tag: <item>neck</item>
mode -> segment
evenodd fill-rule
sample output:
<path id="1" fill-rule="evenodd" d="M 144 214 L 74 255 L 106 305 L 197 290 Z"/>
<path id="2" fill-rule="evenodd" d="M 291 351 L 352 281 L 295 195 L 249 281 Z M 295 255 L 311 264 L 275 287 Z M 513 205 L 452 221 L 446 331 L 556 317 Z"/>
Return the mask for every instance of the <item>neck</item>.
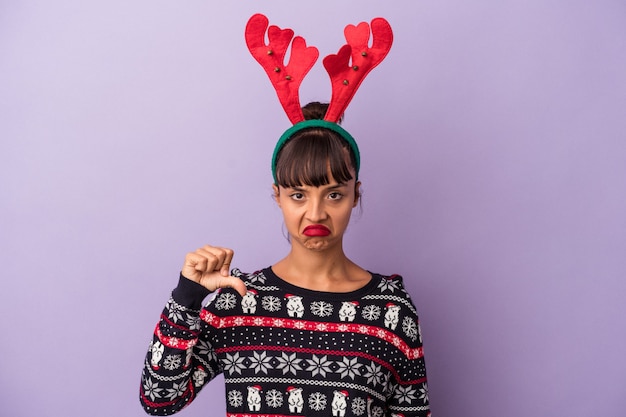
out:
<path id="1" fill-rule="evenodd" d="M 361 287 L 364 281 L 369 281 L 371 275 L 348 259 L 341 246 L 332 250 L 318 251 L 313 251 L 297 245 L 292 245 L 291 251 L 287 256 L 272 267 L 275 273 L 287 282 L 300 287 L 318 291 L 341 292 L 348 292 Z"/>
<path id="2" fill-rule="evenodd" d="M 333 276 L 337 270 L 345 269 L 347 265 L 351 263 L 343 251 L 341 247 L 336 248 L 333 250 L 315 251 L 296 245 L 292 245 L 291 251 L 284 260 L 293 268 L 297 270 L 304 275 L 329 276 Z"/>

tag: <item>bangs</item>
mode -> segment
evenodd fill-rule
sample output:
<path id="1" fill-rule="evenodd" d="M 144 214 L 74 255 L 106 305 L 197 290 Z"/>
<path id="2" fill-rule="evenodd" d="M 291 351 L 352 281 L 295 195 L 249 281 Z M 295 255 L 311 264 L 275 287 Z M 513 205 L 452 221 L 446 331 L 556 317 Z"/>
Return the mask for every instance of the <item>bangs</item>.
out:
<path id="1" fill-rule="evenodd" d="M 332 179 L 339 183 L 345 183 L 353 178 L 352 172 L 356 164 L 353 156 L 344 140 L 334 132 L 324 129 L 315 128 L 301 131 L 294 135 L 284 146 L 279 153 L 276 166 L 276 173 L 277 185 L 287 188 L 306 185 L 318 187 L 329 184 Z"/>

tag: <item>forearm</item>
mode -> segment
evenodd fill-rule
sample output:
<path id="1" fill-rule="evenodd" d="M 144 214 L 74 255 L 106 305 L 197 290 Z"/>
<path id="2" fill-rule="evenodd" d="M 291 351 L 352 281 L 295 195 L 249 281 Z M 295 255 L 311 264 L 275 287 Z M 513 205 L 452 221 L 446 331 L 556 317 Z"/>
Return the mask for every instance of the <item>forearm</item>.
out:
<path id="1" fill-rule="evenodd" d="M 195 347 L 198 345 L 201 326 L 199 315 L 202 301 L 208 293 L 206 289 L 181 276 L 179 283 L 165 307 L 154 332 L 153 338 L 145 359 L 140 388 L 140 400 L 146 412 L 155 415 L 169 415 L 175 413 L 194 400 L 196 393 L 213 375 L 209 349 L 199 350 Z"/>

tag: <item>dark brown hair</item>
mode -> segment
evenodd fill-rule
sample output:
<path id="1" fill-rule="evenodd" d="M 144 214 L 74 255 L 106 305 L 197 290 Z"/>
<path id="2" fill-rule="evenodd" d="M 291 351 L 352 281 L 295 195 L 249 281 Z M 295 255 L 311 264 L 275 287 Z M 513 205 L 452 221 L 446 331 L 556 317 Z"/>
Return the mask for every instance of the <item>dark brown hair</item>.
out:
<path id="1" fill-rule="evenodd" d="M 353 178 L 356 165 L 356 159 L 346 141 L 337 133 L 328 129 L 314 127 L 296 132 L 285 144 L 277 155 L 276 172 L 277 185 L 284 187 L 292 187 L 305 185 L 318 187 L 329 184 L 331 177 L 339 183 L 345 183 Z M 328 107 L 327 103 L 312 102 L 302 108 L 305 120 L 318 119 L 323 119 Z"/>

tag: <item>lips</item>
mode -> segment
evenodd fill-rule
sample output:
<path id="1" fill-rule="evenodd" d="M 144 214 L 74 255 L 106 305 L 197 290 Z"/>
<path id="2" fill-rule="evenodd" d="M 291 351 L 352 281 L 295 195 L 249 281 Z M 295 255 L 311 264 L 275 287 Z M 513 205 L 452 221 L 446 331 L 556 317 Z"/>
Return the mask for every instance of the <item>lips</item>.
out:
<path id="1" fill-rule="evenodd" d="M 311 226 L 307 226 L 303 231 L 304 236 L 314 237 L 322 237 L 330 235 L 330 231 L 326 226 L 320 225 L 309 225 Z"/>

